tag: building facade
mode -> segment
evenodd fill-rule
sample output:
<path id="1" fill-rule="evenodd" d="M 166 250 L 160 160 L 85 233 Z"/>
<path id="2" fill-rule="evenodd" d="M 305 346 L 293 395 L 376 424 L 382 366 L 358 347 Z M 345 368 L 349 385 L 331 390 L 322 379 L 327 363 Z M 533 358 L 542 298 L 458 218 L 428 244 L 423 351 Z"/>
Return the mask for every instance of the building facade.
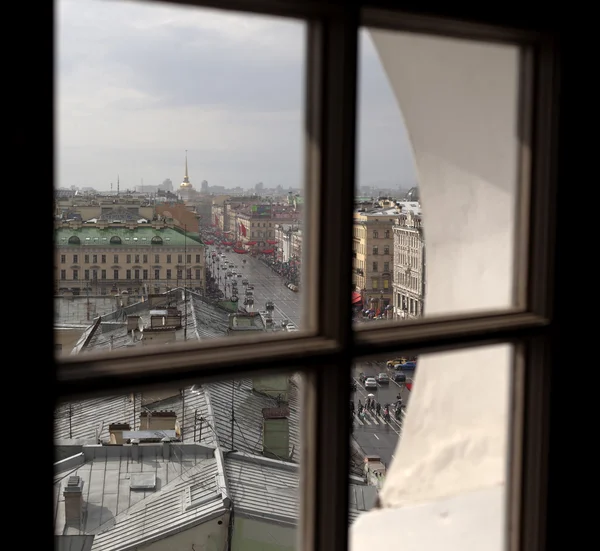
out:
<path id="1" fill-rule="evenodd" d="M 394 245 L 394 279 L 393 283 L 394 299 L 394 319 L 407 319 L 423 316 L 426 280 L 425 271 L 425 247 L 422 223 L 422 216 L 409 212 L 396 221 L 393 229 Z"/>
<path id="2" fill-rule="evenodd" d="M 57 293 L 104 295 L 127 292 L 130 296 L 146 296 L 152 293 L 162 293 L 174 287 L 184 287 L 203 292 L 205 287 L 205 247 L 197 235 L 185 232 L 171 223 L 156 221 L 149 223 L 112 223 L 100 221 L 96 223 L 83 223 L 79 221 L 57 222 L 55 230 L 55 288 Z"/>
<path id="3" fill-rule="evenodd" d="M 394 226 L 401 213 L 392 201 L 382 200 L 372 209 L 359 209 L 354 214 L 353 245 L 353 282 L 356 292 L 361 294 L 364 309 L 372 309 L 377 313 L 391 317 L 390 311 L 393 298 L 392 282 L 393 278 L 394 245 L 393 232 Z"/>
<path id="4" fill-rule="evenodd" d="M 302 255 L 302 241 L 303 233 L 300 226 L 291 224 L 276 224 L 275 233 L 275 239 L 278 243 L 278 260 L 282 262 L 301 261 Z"/>

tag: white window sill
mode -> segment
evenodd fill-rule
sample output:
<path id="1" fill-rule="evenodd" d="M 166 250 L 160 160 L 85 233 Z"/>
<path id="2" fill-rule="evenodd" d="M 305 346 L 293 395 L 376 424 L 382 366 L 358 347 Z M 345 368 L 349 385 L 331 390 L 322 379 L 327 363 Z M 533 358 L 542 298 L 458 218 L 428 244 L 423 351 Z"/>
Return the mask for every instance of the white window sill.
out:
<path id="1" fill-rule="evenodd" d="M 360 516 L 351 527 L 349 547 L 351 551 L 372 551 L 376 549 L 401 549 L 405 551 L 500 551 L 504 548 L 505 508 L 505 494 L 503 485 L 440 499 L 432 502 L 393 508 L 373 510 Z"/>

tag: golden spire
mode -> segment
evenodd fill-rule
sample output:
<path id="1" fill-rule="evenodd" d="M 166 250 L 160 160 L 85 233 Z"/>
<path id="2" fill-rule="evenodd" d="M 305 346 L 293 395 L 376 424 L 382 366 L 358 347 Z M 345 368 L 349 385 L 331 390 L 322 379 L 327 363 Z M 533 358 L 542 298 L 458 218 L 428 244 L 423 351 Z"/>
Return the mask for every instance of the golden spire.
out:
<path id="1" fill-rule="evenodd" d="M 191 185 L 189 181 L 188 171 L 187 154 L 187 149 L 185 152 L 185 173 L 183 181 L 180 185 L 180 188 L 191 188 Z"/>

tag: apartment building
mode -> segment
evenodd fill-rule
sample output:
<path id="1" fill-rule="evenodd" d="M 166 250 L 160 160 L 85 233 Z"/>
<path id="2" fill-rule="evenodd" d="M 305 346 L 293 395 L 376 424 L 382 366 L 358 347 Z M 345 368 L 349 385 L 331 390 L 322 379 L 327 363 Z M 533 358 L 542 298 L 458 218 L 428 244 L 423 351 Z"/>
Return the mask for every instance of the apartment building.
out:
<path id="1" fill-rule="evenodd" d="M 202 293 L 205 286 L 205 248 L 197 234 L 187 233 L 170 222 L 165 221 L 116 223 L 101 221 L 94 223 L 83 223 L 79 221 L 59 221 L 55 228 L 55 288 L 58 293 L 105 295 L 127 291 L 130 296 L 145 296 L 151 293 L 162 293 L 174 287 L 187 287 Z"/>
<path id="2" fill-rule="evenodd" d="M 393 228 L 394 250 L 394 279 L 393 283 L 394 303 L 394 319 L 406 319 L 419 317 L 423 314 L 426 278 L 425 273 L 425 247 L 421 215 L 409 211 L 397 220 Z"/>
<path id="3" fill-rule="evenodd" d="M 361 294 L 364 307 L 378 311 L 383 314 L 389 311 L 384 308 L 392 304 L 393 294 L 392 282 L 393 274 L 394 247 L 393 228 L 402 213 L 393 201 L 388 198 L 381 198 L 370 207 L 360 207 L 354 214 L 353 247 L 353 281 L 356 292 Z"/>
<path id="4" fill-rule="evenodd" d="M 275 240 L 277 241 L 278 251 L 278 260 L 282 262 L 296 261 L 300 261 L 302 257 L 302 248 L 303 232 L 300 225 L 286 224 L 276 224 L 275 231 Z"/>

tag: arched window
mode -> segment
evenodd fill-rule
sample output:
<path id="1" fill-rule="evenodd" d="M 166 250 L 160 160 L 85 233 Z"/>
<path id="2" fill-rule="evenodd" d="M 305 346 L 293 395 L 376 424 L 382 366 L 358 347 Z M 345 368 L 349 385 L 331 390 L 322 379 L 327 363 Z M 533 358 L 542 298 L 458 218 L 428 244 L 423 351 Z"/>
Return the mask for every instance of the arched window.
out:
<path id="1" fill-rule="evenodd" d="M 151 241 L 152 244 L 162 244 L 163 242 L 162 238 L 159 236 L 154 236 Z"/>
<path id="2" fill-rule="evenodd" d="M 121 244 L 122 242 L 121 238 L 117 236 L 114 236 L 110 238 L 110 244 Z"/>
<path id="3" fill-rule="evenodd" d="M 68 243 L 71 244 L 79 245 L 80 243 L 80 238 L 76 236 L 72 236 L 68 239 Z"/>

